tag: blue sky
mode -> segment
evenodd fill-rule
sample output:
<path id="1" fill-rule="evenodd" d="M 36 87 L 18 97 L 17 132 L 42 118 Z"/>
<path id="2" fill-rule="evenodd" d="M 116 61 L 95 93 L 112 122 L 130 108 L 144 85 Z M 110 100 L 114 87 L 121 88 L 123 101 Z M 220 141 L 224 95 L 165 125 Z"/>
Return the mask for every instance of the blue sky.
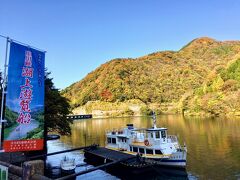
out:
<path id="1" fill-rule="evenodd" d="M 185 0 L 83 0 L 73 0 L 69 1 L 63 0 L 43 0 L 39 1 L 29 0 L 2 0 L 0 7 L 0 34 L 7 36 L 47 51 L 46 58 L 46 66 L 51 73 L 56 87 L 62 89 L 83 78 L 89 73 L 102 64 L 114 58 L 139 57 L 156 51 L 169 50 L 177 50 L 196 37 L 208 36 L 218 40 L 240 40 L 240 1 L 232 0 L 225 1 L 221 0 L 203 0 L 199 1 Z M 3 69 L 3 65 L 5 49 L 5 40 L 0 37 L 0 60 L 1 70 Z"/>

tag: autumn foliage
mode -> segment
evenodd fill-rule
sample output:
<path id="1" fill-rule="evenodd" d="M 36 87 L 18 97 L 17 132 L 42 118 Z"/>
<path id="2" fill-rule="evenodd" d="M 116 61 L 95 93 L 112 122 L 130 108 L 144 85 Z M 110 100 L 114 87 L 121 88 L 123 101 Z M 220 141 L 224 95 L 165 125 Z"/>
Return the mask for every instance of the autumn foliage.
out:
<path id="1" fill-rule="evenodd" d="M 153 103 L 162 104 L 174 104 L 176 112 L 182 112 L 188 114 L 192 114 L 207 113 L 212 114 L 227 113 L 231 111 L 234 105 L 235 112 L 240 111 L 238 103 L 233 100 L 233 96 L 239 96 L 239 83 L 240 81 L 239 66 L 240 41 L 219 41 L 209 38 L 197 38 L 178 51 L 165 51 L 153 53 L 136 59 L 114 59 L 102 65 L 90 73 L 83 79 L 73 84 L 61 92 L 65 97 L 69 99 L 72 107 L 75 108 L 85 105 L 88 101 L 124 102 L 132 99 L 136 99 L 148 105 Z"/>

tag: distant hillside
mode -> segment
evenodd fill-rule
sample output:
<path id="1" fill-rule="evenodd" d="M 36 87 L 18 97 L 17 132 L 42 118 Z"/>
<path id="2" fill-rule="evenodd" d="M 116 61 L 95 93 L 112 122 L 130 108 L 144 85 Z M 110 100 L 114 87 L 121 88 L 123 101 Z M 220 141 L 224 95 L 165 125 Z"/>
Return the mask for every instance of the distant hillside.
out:
<path id="1" fill-rule="evenodd" d="M 221 67 L 215 69 L 209 73 L 204 82 L 199 88 L 195 89 L 193 93 L 186 96 L 180 100 L 182 109 L 184 110 L 185 114 L 194 115 L 198 114 L 199 115 L 205 115 L 203 114 L 213 115 L 217 116 L 222 114 L 235 115 L 240 116 L 240 58 L 228 64 L 227 68 Z"/>
<path id="2" fill-rule="evenodd" d="M 196 91 L 206 86 L 209 82 L 209 76 L 215 74 L 214 78 L 217 78 L 219 73 L 223 73 L 223 70 L 229 67 L 231 63 L 240 57 L 240 41 L 218 41 L 206 37 L 202 38 L 199 38 L 192 41 L 177 52 L 171 51 L 156 52 L 136 59 L 114 59 L 104 64 L 89 74 L 82 80 L 73 84 L 62 91 L 62 94 L 69 99 L 73 108 L 79 108 L 91 101 L 96 102 L 109 102 L 113 103 L 122 102 L 127 102 L 134 99 L 140 101 L 150 107 L 162 107 L 161 105 L 167 106 L 165 105 L 168 104 L 178 111 L 194 112 L 191 98 L 196 98 Z M 199 99 L 206 97 L 202 95 L 197 97 Z M 228 80 L 223 78 L 223 85 Z M 155 104 L 155 106 L 151 106 L 151 104 Z M 238 86 L 235 88 L 238 90 Z"/>

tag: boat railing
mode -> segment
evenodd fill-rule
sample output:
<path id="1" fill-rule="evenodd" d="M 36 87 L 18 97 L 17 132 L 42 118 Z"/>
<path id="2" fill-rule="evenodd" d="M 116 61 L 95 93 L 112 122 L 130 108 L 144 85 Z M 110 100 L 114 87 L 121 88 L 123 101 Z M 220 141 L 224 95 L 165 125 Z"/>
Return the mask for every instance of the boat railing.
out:
<path id="1" fill-rule="evenodd" d="M 75 165 L 75 159 L 74 158 L 70 158 L 66 156 L 65 156 L 63 160 L 61 160 L 61 166 L 64 166 L 62 167 L 66 166 Z"/>
<path id="2" fill-rule="evenodd" d="M 178 142 L 177 136 L 173 135 L 168 135 L 167 137 L 169 142 L 170 141 L 171 143 L 175 143 Z"/>
<path id="3" fill-rule="evenodd" d="M 123 130 L 108 130 L 107 129 L 106 134 L 117 135 L 123 134 Z"/>

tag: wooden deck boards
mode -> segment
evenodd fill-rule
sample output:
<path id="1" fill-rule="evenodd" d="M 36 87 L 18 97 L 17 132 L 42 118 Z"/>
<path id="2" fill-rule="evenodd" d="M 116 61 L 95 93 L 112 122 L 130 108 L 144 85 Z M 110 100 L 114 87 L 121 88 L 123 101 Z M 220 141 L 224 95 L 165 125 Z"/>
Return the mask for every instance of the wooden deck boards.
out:
<path id="1" fill-rule="evenodd" d="M 123 160 L 125 161 L 120 164 L 131 167 L 135 167 L 139 168 L 140 167 L 145 167 L 149 165 L 143 161 L 142 160 L 140 156 L 133 155 L 124 153 L 120 151 L 116 151 L 102 147 L 94 147 L 96 148 L 84 149 L 85 153 L 92 155 L 96 157 L 101 157 L 99 158 L 106 159 L 112 161 L 119 161 Z M 124 160 L 125 159 L 126 159 L 128 160 Z"/>
<path id="2" fill-rule="evenodd" d="M 109 149 L 102 147 L 96 147 L 98 148 L 88 150 L 84 150 L 87 151 L 89 153 L 93 154 L 97 156 L 99 156 L 105 159 L 110 159 L 108 160 L 116 161 L 120 160 L 134 157 L 133 155 L 127 154 L 120 152 Z"/>

